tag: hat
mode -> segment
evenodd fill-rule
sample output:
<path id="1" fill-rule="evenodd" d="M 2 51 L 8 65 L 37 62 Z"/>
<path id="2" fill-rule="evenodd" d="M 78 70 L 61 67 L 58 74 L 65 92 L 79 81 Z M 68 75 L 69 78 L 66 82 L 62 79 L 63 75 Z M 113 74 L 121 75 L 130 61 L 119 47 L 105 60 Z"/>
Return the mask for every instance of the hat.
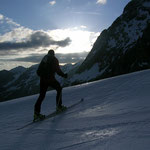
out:
<path id="1" fill-rule="evenodd" d="M 50 55 L 54 55 L 53 56 L 55 55 L 54 49 L 53 51 L 52 49 L 48 51 L 49 56 Z"/>

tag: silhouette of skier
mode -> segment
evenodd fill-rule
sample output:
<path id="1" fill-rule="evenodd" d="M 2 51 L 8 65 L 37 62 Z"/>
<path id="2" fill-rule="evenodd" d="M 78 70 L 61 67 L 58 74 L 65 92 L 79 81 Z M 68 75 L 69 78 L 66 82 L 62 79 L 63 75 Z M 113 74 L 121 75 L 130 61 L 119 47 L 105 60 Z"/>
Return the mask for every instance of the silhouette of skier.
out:
<path id="1" fill-rule="evenodd" d="M 60 84 L 55 78 L 55 73 L 56 73 L 60 76 L 67 78 L 68 75 L 63 73 L 60 68 L 58 59 L 55 56 L 54 50 L 49 50 L 47 55 L 45 55 L 38 67 L 37 72 L 38 76 L 40 76 L 40 94 L 35 104 L 34 109 L 34 120 L 41 119 L 45 118 L 45 115 L 40 114 L 41 109 L 41 105 L 45 97 L 46 93 L 47 90 L 49 86 L 53 88 L 57 91 L 56 102 L 56 111 L 61 111 L 65 109 L 66 109 L 66 107 L 62 105 L 62 88 Z"/>

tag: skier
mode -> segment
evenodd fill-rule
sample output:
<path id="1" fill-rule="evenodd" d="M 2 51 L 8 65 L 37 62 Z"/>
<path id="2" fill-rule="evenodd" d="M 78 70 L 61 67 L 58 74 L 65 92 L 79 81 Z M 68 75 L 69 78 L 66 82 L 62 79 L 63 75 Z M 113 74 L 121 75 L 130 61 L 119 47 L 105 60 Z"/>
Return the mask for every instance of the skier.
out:
<path id="1" fill-rule="evenodd" d="M 44 100 L 46 93 L 47 90 L 49 86 L 53 88 L 57 91 L 56 102 L 56 111 L 61 111 L 66 109 L 66 107 L 62 105 L 62 88 L 60 84 L 55 78 L 55 73 L 56 73 L 60 76 L 67 78 L 68 75 L 63 73 L 60 68 L 59 65 L 58 59 L 55 56 L 54 50 L 49 50 L 47 55 L 43 58 L 37 70 L 38 77 L 39 75 L 40 77 L 40 94 L 35 104 L 34 109 L 34 121 L 38 119 L 44 119 L 45 117 L 45 115 L 40 114 L 41 106 L 43 100 Z"/>

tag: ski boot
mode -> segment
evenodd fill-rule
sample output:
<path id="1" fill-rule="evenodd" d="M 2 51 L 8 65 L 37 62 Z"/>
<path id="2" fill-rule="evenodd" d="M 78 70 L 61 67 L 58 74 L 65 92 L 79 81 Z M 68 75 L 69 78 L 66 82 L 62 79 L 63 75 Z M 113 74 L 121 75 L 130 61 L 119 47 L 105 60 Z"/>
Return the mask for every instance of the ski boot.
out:
<path id="1" fill-rule="evenodd" d="M 56 111 L 58 113 L 65 111 L 67 108 L 66 106 L 62 105 L 61 106 L 57 106 Z"/>
<path id="2" fill-rule="evenodd" d="M 33 123 L 34 122 L 39 121 L 45 119 L 45 115 L 35 112 L 34 115 Z"/>

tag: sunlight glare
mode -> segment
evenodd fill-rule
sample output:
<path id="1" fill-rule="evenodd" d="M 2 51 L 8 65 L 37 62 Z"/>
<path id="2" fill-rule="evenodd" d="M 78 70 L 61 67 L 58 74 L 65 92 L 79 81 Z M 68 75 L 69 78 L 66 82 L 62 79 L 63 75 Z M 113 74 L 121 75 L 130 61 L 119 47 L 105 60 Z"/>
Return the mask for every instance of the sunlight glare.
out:
<path id="1" fill-rule="evenodd" d="M 92 45 L 95 41 L 97 37 L 100 34 L 98 33 L 92 32 L 84 30 L 83 30 L 76 28 L 71 28 L 69 29 L 62 29 L 52 30 L 48 32 L 50 36 L 51 36 L 56 40 L 61 40 L 67 38 L 65 37 L 69 37 L 71 40 L 71 44 L 69 46 L 65 47 L 56 47 L 56 53 L 76 53 L 85 51 L 87 52 L 91 50 L 92 46 Z"/>

